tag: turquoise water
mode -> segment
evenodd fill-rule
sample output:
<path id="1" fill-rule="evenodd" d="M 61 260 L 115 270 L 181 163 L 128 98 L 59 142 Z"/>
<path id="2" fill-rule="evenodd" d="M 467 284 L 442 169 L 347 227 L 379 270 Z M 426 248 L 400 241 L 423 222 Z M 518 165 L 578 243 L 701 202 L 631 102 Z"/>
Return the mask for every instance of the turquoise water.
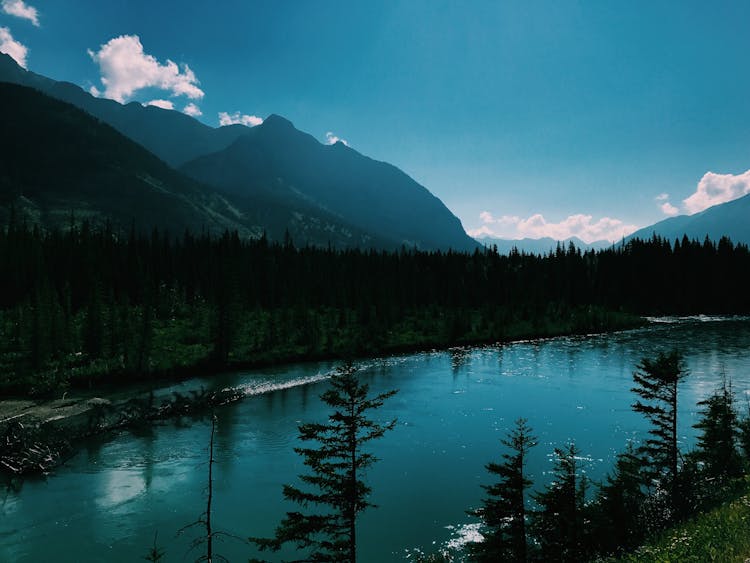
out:
<path id="1" fill-rule="evenodd" d="M 657 323 L 645 329 L 601 336 L 573 337 L 411 355 L 361 362 L 361 377 L 374 391 L 401 390 L 376 415 L 383 419 L 398 418 L 397 428 L 372 447 L 380 459 L 367 476 L 377 508 L 363 515 L 358 529 L 360 562 L 402 561 L 417 548 L 428 552 L 459 543 L 471 532 L 472 520 L 464 511 L 478 505 L 487 476 L 483 464 L 500 456 L 500 439 L 518 416 L 527 417 L 540 440 L 527 467 L 538 487 L 546 482 L 553 447 L 574 439 L 582 451 L 588 475 L 597 480 L 609 469 L 616 453 L 643 434 L 644 422 L 630 410 L 632 372 L 639 359 L 676 346 L 685 353 L 690 375 L 681 386 L 680 433 L 684 448 L 689 448 L 694 437 L 695 403 L 716 388 L 723 372 L 732 377 L 743 409 L 750 384 L 750 319 L 693 319 Z M 0 494 L 0 561 L 141 561 L 158 530 L 158 541 L 167 551 L 166 561 L 194 561 L 201 553 L 188 550 L 199 529 L 179 530 L 197 519 L 204 508 L 210 426 L 208 419 L 185 419 L 90 441 L 79 454 L 45 480 L 25 482 L 20 490 Z M 294 451 L 298 423 L 325 419 L 327 411 L 318 399 L 335 364 L 321 363 L 229 374 L 166 388 L 162 392 L 206 386 L 243 386 L 249 398 L 219 410 L 215 455 L 214 527 L 238 538 L 270 535 L 285 511 L 296 508 L 281 501 L 282 483 L 294 483 L 304 468 Z M 244 561 L 257 554 L 240 540 L 227 536 L 214 549 L 232 561 Z"/>

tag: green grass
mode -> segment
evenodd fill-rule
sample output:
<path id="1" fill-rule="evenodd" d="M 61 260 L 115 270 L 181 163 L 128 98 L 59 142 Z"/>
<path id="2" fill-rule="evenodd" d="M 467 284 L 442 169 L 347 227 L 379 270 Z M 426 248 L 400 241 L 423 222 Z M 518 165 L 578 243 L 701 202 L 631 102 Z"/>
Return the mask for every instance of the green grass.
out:
<path id="1" fill-rule="evenodd" d="M 624 563 L 701 563 L 714 562 L 727 563 L 744 562 L 750 558 L 750 478 L 746 478 L 745 488 L 740 496 L 707 513 L 701 515 L 662 534 L 659 538 L 617 561 Z"/>

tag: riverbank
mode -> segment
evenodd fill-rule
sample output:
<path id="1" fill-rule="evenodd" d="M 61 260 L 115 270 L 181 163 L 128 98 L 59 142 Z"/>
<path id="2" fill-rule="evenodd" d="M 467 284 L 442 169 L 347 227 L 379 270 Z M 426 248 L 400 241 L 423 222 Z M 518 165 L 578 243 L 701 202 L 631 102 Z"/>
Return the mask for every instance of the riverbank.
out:
<path id="1" fill-rule="evenodd" d="M 110 379 L 102 377 L 92 379 L 93 385 L 74 386 L 62 392 L 62 398 L 35 397 L 18 397 L 0 400 L 0 437 L 4 445 L 0 458 L 0 473 L 17 476 L 47 473 L 76 451 L 76 444 L 86 438 L 137 424 L 180 415 L 196 414 L 216 406 L 244 398 L 241 391 L 230 389 L 211 392 L 195 389 L 184 395 L 177 394 L 155 401 L 142 384 L 145 379 L 151 386 L 229 370 L 256 369 L 266 366 L 302 362 L 345 359 L 344 354 L 281 354 L 278 348 L 264 355 L 245 360 L 237 360 L 218 366 L 203 362 L 177 370 L 151 373 L 145 378 L 135 377 Z M 618 315 L 606 318 L 610 330 L 590 330 L 588 326 L 578 326 L 579 330 L 564 330 L 564 325 L 547 325 L 543 331 L 534 331 L 530 324 L 515 325 L 507 338 L 501 341 L 486 338 L 463 339 L 454 343 L 426 338 L 417 333 L 390 335 L 394 338 L 390 346 L 379 347 L 376 353 L 367 353 L 369 348 L 360 348 L 357 357 L 374 357 L 432 350 L 444 350 L 456 345 L 465 346 L 511 343 L 515 341 L 618 331 L 643 326 L 647 321 L 638 317 Z"/>
<path id="2" fill-rule="evenodd" d="M 67 391 L 108 387 L 123 388 L 134 383 L 179 380 L 202 374 L 298 362 L 381 356 L 460 346 L 488 344 L 567 335 L 601 333 L 640 327 L 648 321 L 630 313 L 608 311 L 597 307 L 558 308 L 549 306 L 543 310 L 522 315 L 503 309 L 459 309 L 431 307 L 392 315 L 395 320 L 368 317 L 363 313 L 347 309 L 236 311 L 229 331 L 217 342 L 212 326 L 211 313 L 199 307 L 176 310 L 168 319 L 147 316 L 147 312 L 136 310 L 131 315 L 149 324 L 141 336 L 120 336 L 94 356 L 85 351 L 85 318 L 73 318 L 71 332 L 78 335 L 70 352 L 40 365 L 28 361 L 28 354 L 0 346 L 0 396 L 24 399 L 31 397 L 46 399 L 61 397 Z"/>
<path id="3" fill-rule="evenodd" d="M 0 401 L 0 439 L 3 447 L 0 453 L 0 473 L 12 478 L 46 474 L 63 462 L 76 451 L 78 443 L 89 437 L 136 425 L 178 416 L 198 415 L 209 410 L 241 399 L 244 395 L 240 390 L 226 389 L 210 392 L 201 389 L 192 391 L 186 395 L 175 393 L 158 401 L 151 394 L 119 399 L 98 397 L 89 398 L 73 396 L 51 401 L 9 400 Z"/>

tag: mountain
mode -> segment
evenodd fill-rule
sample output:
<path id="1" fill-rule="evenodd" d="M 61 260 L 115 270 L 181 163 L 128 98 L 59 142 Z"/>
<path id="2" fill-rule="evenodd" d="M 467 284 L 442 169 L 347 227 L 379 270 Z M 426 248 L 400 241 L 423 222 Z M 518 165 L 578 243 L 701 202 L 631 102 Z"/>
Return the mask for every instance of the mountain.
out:
<path id="1" fill-rule="evenodd" d="M 591 243 L 586 243 L 577 237 L 573 237 L 560 241 L 558 241 L 550 237 L 545 237 L 537 239 L 528 238 L 520 239 L 502 239 L 487 237 L 484 237 L 475 239 L 481 244 L 491 248 L 496 245 L 500 254 L 508 254 L 515 248 L 520 252 L 524 252 L 530 254 L 545 254 L 555 251 L 559 243 L 566 250 L 571 242 L 581 251 L 594 250 L 610 247 L 612 243 L 605 240 L 596 241 Z"/>
<path id="2" fill-rule="evenodd" d="M 226 229 L 237 230 L 242 237 L 260 237 L 266 230 L 272 239 L 281 240 L 287 230 L 297 242 L 321 245 L 332 244 L 340 247 L 395 246 L 394 241 L 381 239 L 323 212 L 307 213 L 305 209 L 293 209 L 279 205 L 268 206 L 258 199 L 231 196 L 192 179 L 173 169 L 141 146 L 82 110 L 32 89 L 14 84 L 0 83 L 0 121 L 3 125 L 3 134 L 0 138 L 0 219 L 6 220 L 12 207 L 28 222 L 46 227 L 67 227 L 72 213 L 76 220 L 87 219 L 96 224 L 111 222 L 116 230 L 127 231 L 133 223 L 142 232 L 158 227 L 179 235 L 187 229 L 197 232 L 206 229 L 219 234 Z"/>
<path id="3" fill-rule="evenodd" d="M 430 192 L 393 166 L 367 158 L 340 143 L 332 146 L 323 145 L 310 136 L 297 130 L 283 118 L 272 115 L 264 125 L 253 128 L 237 125 L 213 128 L 179 112 L 133 103 L 124 105 L 112 100 L 96 98 L 74 84 L 56 81 L 21 68 L 8 55 L 0 54 L 0 80 L 30 87 L 82 109 L 136 142 L 174 168 L 184 164 L 183 170 L 197 179 L 218 189 L 216 193 L 231 191 L 235 209 L 245 224 L 251 224 L 253 232 L 266 231 L 271 238 L 280 239 L 288 229 L 296 243 L 354 247 L 397 248 L 404 245 L 428 249 L 472 250 L 478 245 L 464 233 L 459 220 Z"/>
<path id="4" fill-rule="evenodd" d="M 685 235 L 690 239 L 704 240 L 706 236 L 717 242 L 722 236 L 726 236 L 736 243 L 750 244 L 750 194 L 722 204 L 716 205 L 693 215 L 682 215 L 666 219 L 648 227 L 639 230 L 627 237 L 626 241 L 636 238 L 645 239 L 651 238 L 655 234 L 672 241 Z"/>
<path id="5" fill-rule="evenodd" d="M 325 211 L 380 237 L 394 239 L 400 244 L 426 249 L 472 250 L 478 247 L 475 241 L 466 235 L 459 221 L 437 197 L 396 167 L 367 157 L 340 142 L 325 146 L 311 136 L 296 129 L 290 121 L 272 114 L 260 125 L 254 127 L 223 150 L 197 158 L 181 167 L 181 171 L 198 180 L 239 196 L 254 196 L 277 204 Z"/>
<path id="6" fill-rule="evenodd" d="M 197 156 L 217 151 L 229 145 L 249 129 L 241 125 L 212 128 L 180 112 L 167 110 L 134 102 L 124 105 L 112 100 L 95 97 L 70 82 L 59 82 L 23 69 L 8 55 L 0 53 L 0 82 L 8 82 L 27 86 L 41 91 L 54 98 L 70 103 L 103 121 L 138 143 L 175 168 Z"/>
<path id="7" fill-rule="evenodd" d="M 255 234 L 251 226 L 242 221 L 227 199 L 175 171 L 140 146 L 81 110 L 31 89 L 13 84 L 0 83 L 0 121 L 3 125 L 3 134 L 0 138 L 0 205 L 6 215 L 12 205 L 29 221 L 45 226 L 66 225 L 73 211 L 77 219 L 89 219 L 100 224 L 109 219 L 119 228 L 129 228 L 133 221 L 142 229 L 157 227 L 180 233 L 187 228 L 236 229 L 246 236 Z"/>

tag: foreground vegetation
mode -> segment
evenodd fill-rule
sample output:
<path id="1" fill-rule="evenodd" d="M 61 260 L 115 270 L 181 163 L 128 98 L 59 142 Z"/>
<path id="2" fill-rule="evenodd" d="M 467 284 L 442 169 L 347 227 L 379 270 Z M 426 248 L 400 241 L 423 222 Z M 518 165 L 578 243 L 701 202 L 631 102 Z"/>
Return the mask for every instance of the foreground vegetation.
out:
<path id="1" fill-rule="evenodd" d="M 750 557 L 750 481 L 746 477 L 739 492 L 735 498 L 704 514 L 699 514 L 694 518 L 670 530 L 651 542 L 639 548 L 633 553 L 616 560 L 623 563 L 652 563 L 672 561 L 678 561 L 682 563 L 702 563 L 706 562 L 729 563 L 742 563 Z"/>
<path id="2" fill-rule="evenodd" d="M 295 248 L 291 240 L 277 245 L 262 239 L 244 241 L 230 232 L 219 238 L 187 233 L 177 239 L 156 231 L 149 237 L 78 224 L 72 216 L 69 230 L 44 233 L 11 219 L 9 225 L 0 231 L 0 261 L 6 274 L 0 280 L 0 394 L 44 395 L 99 382 L 114 382 L 293 360 L 379 354 L 425 348 L 565 334 L 599 332 L 638 326 L 641 314 L 750 313 L 750 253 L 747 247 L 729 242 L 633 241 L 621 247 L 583 253 L 571 245 L 543 257 L 516 253 L 504 257 L 490 249 L 473 253 L 345 251 L 316 248 Z"/>

